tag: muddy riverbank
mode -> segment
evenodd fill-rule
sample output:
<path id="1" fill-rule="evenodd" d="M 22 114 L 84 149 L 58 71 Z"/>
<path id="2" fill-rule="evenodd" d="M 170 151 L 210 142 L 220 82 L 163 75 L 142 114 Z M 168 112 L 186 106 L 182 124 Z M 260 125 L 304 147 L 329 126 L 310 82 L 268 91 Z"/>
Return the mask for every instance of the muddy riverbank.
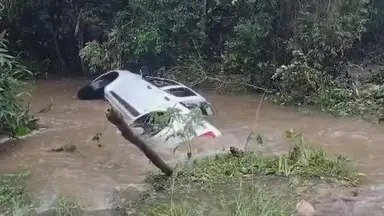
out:
<path id="1" fill-rule="evenodd" d="M 76 91 L 86 82 L 81 80 L 57 79 L 58 80 L 39 81 L 32 86 L 31 111 L 40 119 L 41 131 L 21 140 L 6 142 L 0 145 L 0 173 L 28 170 L 32 173 L 27 187 L 41 204 L 40 210 L 48 209 L 58 194 L 79 200 L 86 210 L 93 211 L 101 210 L 110 208 L 114 199 L 113 193 L 116 189 L 128 187 L 142 188 L 142 181 L 147 171 L 155 169 L 137 148 L 131 145 L 117 134 L 116 128 L 107 121 L 104 113 L 108 105 L 105 101 L 81 101 L 76 98 Z M 221 130 L 225 136 L 219 141 L 226 145 L 244 143 L 249 133 L 255 131 L 264 137 L 264 150 L 271 153 L 279 153 L 288 149 L 288 145 L 285 139 L 285 131 L 291 128 L 302 133 L 308 138 L 332 153 L 346 155 L 352 158 L 357 164 L 359 170 L 367 175 L 363 181 L 363 185 L 360 189 L 362 196 L 357 198 L 353 203 L 345 206 L 325 200 L 317 204 L 321 206 L 330 206 L 334 209 L 340 208 L 342 212 L 335 215 L 345 215 L 352 211 L 361 216 L 365 206 L 374 206 L 371 210 L 383 215 L 382 208 L 384 199 L 383 195 L 384 169 L 383 163 L 384 145 L 384 135 L 382 127 L 361 120 L 347 119 L 337 119 L 325 114 L 317 113 L 310 115 L 288 108 L 284 108 L 264 102 L 261 108 L 258 121 L 255 121 L 259 98 L 255 96 L 225 96 L 212 93 L 204 93 L 214 106 L 216 114 L 210 121 Z M 47 150 L 70 143 L 76 146 L 76 152 L 51 152 Z M 98 133 L 102 133 L 99 143 L 92 138 Z M 39 114 L 40 110 L 51 104 L 50 110 Z M 215 149 L 206 148 L 207 153 Z"/>

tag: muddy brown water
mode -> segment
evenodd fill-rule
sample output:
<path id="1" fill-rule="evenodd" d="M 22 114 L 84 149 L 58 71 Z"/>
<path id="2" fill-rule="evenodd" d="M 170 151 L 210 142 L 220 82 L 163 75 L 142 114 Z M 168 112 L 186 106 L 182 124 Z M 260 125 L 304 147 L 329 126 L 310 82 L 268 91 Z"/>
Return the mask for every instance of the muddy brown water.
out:
<path id="1" fill-rule="evenodd" d="M 13 172 L 23 169 L 31 171 L 31 177 L 28 182 L 28 188 L 41 205 L 40 210 L 48 209 L 59 194 L 77 199 L 86 210 L 101 210 L 110 208 L 114 190 L 130 186 L 140 188 L 143 179 L 149 170 L 156 170 L 139 150 L 119 136 L 115 128 L 105 119 L 105 110 L 109 107 L 105 101 L 81 101 L 76 98 L 76 92 L 86 81 L 80 80 L 59 79 L 40 81 L 32 85 L 31 112 L 37 113 L 53 101 L 53 105 L 49 112 L 36 114 L 39 118 L 42 129 L 23 139 L 15 141 L 8 141 L 0 145 L 0 173 Z M 329 210 L 329 206 L 334 208 L 338 215 L 365 215 L 358 213 L 371 203 L 372 211 L 377 211 L 379 215 L 383 215 L 384 196 L 384 138 L 383 127 L 360 120 L 350 119 L 337 119 L 325 114 L 315 112 L 309 115 L 291 108 L 284 108 L 264 102 L 261 107 L 258 119 L 256 113 L 260 98 L 256 96 L 226 96 L 213 93 L 205 93 L 207 97 L 213 105 L 216 112 L 210 121 L 225 134 L 218 142 L 224 145 L 242 145 L 251 131 L 255 131 L 264 137 L 264 150 L 273 153 L 285 152 L 288 148 L 288 144 L 285 139 L 285 130 L 292 129 L 302 132 L 306 138 L 325 148 L 330 153 L 347 155 L 355 161 L 360 171 L 367 175 L 363 183 L 362 190 L 363 198 L 346 207 L 341 205 L 335 207 L 334 202 L 325 202 L 319 205 L 328 206 L 324 211 L 324 215 L 329 215 L 325 210 Z M 49 152 L 50 149 L 64 145 L 69 143 L 76 145 L 77 149 L 76 153 L 54 152 Z M 91 139 L 98 133 L 102 133 L 100 143 Z M 210 153 L 218 149 L 217 145 L 213 148 L 205 147 L 203 151 Z"/>

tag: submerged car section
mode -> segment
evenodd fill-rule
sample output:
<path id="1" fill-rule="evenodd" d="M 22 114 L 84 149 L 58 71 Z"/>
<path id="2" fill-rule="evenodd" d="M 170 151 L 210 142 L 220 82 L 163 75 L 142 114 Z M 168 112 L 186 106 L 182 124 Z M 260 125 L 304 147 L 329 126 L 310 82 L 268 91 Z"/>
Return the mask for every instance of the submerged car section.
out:
<path id="1" fill-rule="evenodd" d="M 139 127 L 143 129 L 142 135 L 154 141 L 160 141 L 172 145 L 176 145 L 181 142 L 186 141 L 185 138 L 192 139 L 197 136 L 209 136 L 213 138 L 221 135 L 220 131 L 208 122 L 204 120 L 198 124 L 193 126 L 194 136 L 174 136 L 182 132 L 186 127 L 186 120 L 178 119 L 173 115 L 167 119 L 165 114 L 171 110 L 177 110 L 180 117 L 187 116 L 195 109 L 200 109 L 204 115 L 213 115 L 212 108 L 205 98 L 196 92 L 182 84 L 172 80 L 156 77 L 144 77 L 129 71 L 119 70 L 115 70 L 106 73 L 95 79 L 90 85 L 95 87 L 98 92 L 102 89 L 104 98 L 109 102 L 112 107 L 121 113 L 125 122 L 133 127 Z M 154 120 L 153 116 L 164 119 L 159 123 Z"/>

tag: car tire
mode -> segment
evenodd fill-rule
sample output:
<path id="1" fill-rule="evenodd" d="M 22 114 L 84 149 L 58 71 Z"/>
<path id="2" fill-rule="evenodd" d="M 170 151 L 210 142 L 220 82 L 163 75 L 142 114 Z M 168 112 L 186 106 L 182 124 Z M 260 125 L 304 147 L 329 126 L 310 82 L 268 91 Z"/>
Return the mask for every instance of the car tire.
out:
<path id="1" fill-rule="evenodd" d="M 99 80 L 97 81 L 96 81 L 86 85 L 79 90 L 77 94 L 78 98 L 81 100 L 90 100 L 103 99 L 104 97 L 104 87 L 110 83 L 106 80 Z"/>

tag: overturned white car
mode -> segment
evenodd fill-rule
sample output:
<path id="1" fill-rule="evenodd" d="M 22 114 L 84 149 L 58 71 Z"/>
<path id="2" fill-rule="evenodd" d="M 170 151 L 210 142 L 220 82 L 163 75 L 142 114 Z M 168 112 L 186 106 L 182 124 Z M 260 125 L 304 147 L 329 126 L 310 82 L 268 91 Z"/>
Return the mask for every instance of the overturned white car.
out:
<path id="1" fill-rule="evenodd" d="M 120 112 L 127 124 L 136 127 L 142 128 L 142 135 L 146 138 L 158 142 L 158 141 L 166 143 L 170 146 L 175 146 L 182 142 L 189 141 L 197 137 L 204 136 L 208 136 L 214 138 L 221 135 L 220 131 L 203 119 L 199 118 L 198 113 L 205 115 L 212 115 L 213 111 L 206 99 L 196 92 L 182 84 L 172 80 L 162 78 L 136 74 L 125 70 L 112 70 L 98 77 L 89 85 L 79 91 L 78 96 L 81 99 L 91 99 L 99 97 L 101 93 L 108 101 L 112 107 Z"/>

